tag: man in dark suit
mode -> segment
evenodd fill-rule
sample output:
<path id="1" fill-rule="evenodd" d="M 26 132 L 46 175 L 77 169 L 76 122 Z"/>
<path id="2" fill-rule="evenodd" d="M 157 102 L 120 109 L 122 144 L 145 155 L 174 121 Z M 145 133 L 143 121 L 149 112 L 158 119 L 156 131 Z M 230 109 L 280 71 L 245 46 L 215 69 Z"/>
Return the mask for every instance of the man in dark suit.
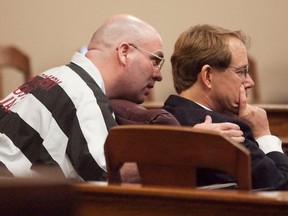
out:
<path id="1" fill-rule="evenodd" d="M 266 113 L 263 109 L 248 104 L 247 95 L 247 90 L 255 85 L 249 74 L 248 69 L 247 47 L 249 46 L 249 37 L 245 35 L 242 31 L 232 31 L 215 26 L 209 25 L 199 25 L 190 28 L 181 34 L 175 44 L 173 54 L 171 58 L 174 86 L 178 95 L 171 95 L 166 101 L 163 108 L 172 113 L 177 119 L 181 125 L 190 126 L 203 122 L 208 114 L 214 123 L 227 122 L 236 123 L 244 133 L 245 140 L 242 144 L 251 152 L 252 168 L 252 184 L 254 189 L 264 188 L 269 189 L 287 189 L 288 175 L 288 157 L 283 153 L 281 140 L 278 137 L 271 135 L 268 121 Z M 201 170 L 198 179 L 199 184 L 221 183 L 234 181 L 232 178 L 225 174 L 214 171 Z"/>

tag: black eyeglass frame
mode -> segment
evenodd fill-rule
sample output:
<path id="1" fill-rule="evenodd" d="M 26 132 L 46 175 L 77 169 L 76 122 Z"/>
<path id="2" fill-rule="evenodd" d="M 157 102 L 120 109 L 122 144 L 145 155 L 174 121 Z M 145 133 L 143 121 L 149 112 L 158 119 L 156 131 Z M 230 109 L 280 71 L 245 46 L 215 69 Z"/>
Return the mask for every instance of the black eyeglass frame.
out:
<path id="1" fill-rule="evenodd" d="M 244 75 L 246 79 L 248 72 L 249 74 L 249 66 L 248 65 L 243 67 L 238 68 L 240 67 L 229 66 L 226 68 L 231 68 L 235 69 L 236 74 L 237 73 L 244 74 Z"/>

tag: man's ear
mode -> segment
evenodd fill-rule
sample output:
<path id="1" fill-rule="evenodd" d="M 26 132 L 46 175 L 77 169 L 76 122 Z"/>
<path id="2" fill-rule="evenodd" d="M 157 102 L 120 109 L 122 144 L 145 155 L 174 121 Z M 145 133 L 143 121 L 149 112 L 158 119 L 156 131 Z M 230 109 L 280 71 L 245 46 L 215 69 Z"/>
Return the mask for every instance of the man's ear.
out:
<path id="1" fill-rule="evenodd" d="M 118 56 L 119 62 L 121 62 L 121 64 L 126 65 L 128 60 L 128 55 L 129 49 L 130 47 L 128 43 L 124 42 L 120 44 L 117 48 Z"/>
<path id="2" fill-rule="evenodd" d="M 212 69 L 210 65 L 204 65 L 201 70 L 200 75 L 201 80 L 203 85 L 204 85 L 208 88 L 211 88 L 211 77 Z"/>

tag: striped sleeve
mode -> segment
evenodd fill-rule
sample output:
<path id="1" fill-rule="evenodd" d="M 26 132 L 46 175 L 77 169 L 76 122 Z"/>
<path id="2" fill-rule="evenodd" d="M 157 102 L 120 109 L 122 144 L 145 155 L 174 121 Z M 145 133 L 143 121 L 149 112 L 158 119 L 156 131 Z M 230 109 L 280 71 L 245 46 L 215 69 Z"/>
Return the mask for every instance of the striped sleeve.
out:
<path id="1" fill-rule="evenodd" d="M 87 80 L 85 80 L 65 66 L 49 70 L 31 80 L 14 91 L 0 102 L 2 106 L 0 122 L 2 127 L 0 129 L 4 140 L 8 148 L 12 148 L 13 153 L 0 156 L 0 160 L 6 165 L 7 169 L 15 175 L 22 175 L 27 170 L 42 164 L 54 166 L 67 177 L 75 178 L 76 177 L 85 180 L 97 180 L 102 179 L 105 175 L 105 160 L 103 147 L 108 131 L 102 112 L 98 104 L 97 97 L 93 91 L 93 86 L 87 84 Z M 22 171 L 16 170 L 17 164 L 21 164 Z M 0 147 L 0 152 L 5 152 L 5 150 Z"/>

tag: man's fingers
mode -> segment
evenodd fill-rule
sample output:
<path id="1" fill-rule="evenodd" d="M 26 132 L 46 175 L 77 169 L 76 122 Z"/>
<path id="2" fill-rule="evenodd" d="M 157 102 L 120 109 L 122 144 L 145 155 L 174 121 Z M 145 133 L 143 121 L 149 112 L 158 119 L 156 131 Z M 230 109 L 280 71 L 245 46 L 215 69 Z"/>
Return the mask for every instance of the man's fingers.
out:
<path id="1" fill-rule="evenodd" d="M 245 139 L 244 137 L 230 137 L 233 141 L 240 144 L 244 143 Z"/>
<path id="2" fill-rule="evenodd" d="M 207 115 L 205 118 L 204 124 L 205 123 L 212 123 L 212 119 L 211 116 Z"/>
<path id="3" fill-rule="evenodd" d="M 223 134 L 228 136 L 231 137 L 238 137 L 243 136 L 243 132 L 240 130 L 230 130 L 232 129 L 228 130 L 224 131 L 226 130 L 222 130 Z"/>
<path id="4" fill-rule="evenodd" d="M 219 124 L 219 128 L 222 130 L 239 130 L 240 132 L 240 126 L 236 124 L 232 123 L 225 122 L 227 123 L 217 123 Z"/>
<path id="5" fill-rule="evenodd" d="M 228 130 L 226 131 L 222 131 L 222 134 L 230 138 L 236 142 L 239 143 L 243 143 L 245 139 L 243 135 L 243 132 L 240 130 Z"/>
<path id="6" fill-rule="evenodd" d="M 243 136 L 243 132 L 240 130 L 240 126 L 236 124 L 228 122 L 222 123 L 212 123 L 212 119 L 211 116 L 207 115 L 204 122 L 194 125 L 194 128 L 212 130 L 217 131 L 233 140 L 238 143 L 243 143 L 245 139 Z"/>
<path id="7" fill-rule="evenodd" d="M 246 92 L 244 87 L 245 86 L 241 85 L 239 93 L 239 117 L 247 108 L 247 104 L 248 100 L 246 96 Z"/>

